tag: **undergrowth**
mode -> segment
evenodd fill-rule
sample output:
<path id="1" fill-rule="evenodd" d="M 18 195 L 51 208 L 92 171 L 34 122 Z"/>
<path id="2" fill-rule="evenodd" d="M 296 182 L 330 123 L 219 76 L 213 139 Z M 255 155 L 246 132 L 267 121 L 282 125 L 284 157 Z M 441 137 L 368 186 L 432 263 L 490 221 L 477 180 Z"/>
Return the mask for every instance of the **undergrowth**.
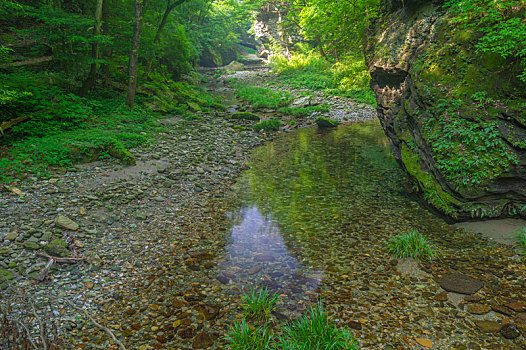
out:
<path id="1" fill-rule="evenodd" d="M 521 255 L 522 255 L 523 259 L 526 259 L 526 228 L 523 228 L 522 231 L 517 234 L 516 233 L 517 245 L 519 246 Z"/>
<path id="2" fill-rule="evenodd" d="M 162 130 L 157 121 L 163 112 L 187 117 L 190 110 L 225 109 L 215 98 L 200 89 L 181 82 L 168 81 L 154 76 L 155 80 L 143 85 L 136 100 L 136 105 L 132 110 L 124 105 L 122 94 L 114 90 L 99 88 L 95 93 L 82 97 L 64 90 L 58 84 L 60 76 L 47 73 L 34 73 L 21 70 L 15 74 L 0 74 L 0 123 L 10 121 L 26 115 L 28 120 L 10 128 L 0 135 L 0 182 L 8 183 L 20 178 L 33 177 L 48 177 L 57 168 L 67 168 L 80 161 L 92 161 L 100 158 L 113 157 L 119 158 L 127 164 L 133 164 L 134 160 L 132 154 L 127 150 L 148 141 L 152 134 Z"/>
<path id="3" fill-rule="evenodd" d="M 296 117 L 306 117 L 312 115 L 313 113 L 326 112 L 330 110 L 332 108 L 326 103 L 314 106 L 300 107 L 283 107 L 278 110 L 278 112 L 288 115 Z"/>
<path id="4" fill-rule="evenodd" d="M 365 103 L 376 106 L 376 100 L 374 94 L 369 86 L 370 77 L 369 72 L 362 58 L 358 55 L 350 55 L 332 64 L 321 56 L 312 52 L 307 53 L 299 53 L 295 54 L 289 59 L 279 55 L 273 57 L 270 65 L 274 72 L 279 75 L 280 79 L 284 82 L 295 88 L 307 88 L 307 89 L 324 91 L 328 94 L 352 98 L 356 101 Z"/>
<path id="5" fill-rule="evenodd" d="M 291 101 L 291 95 L 287 92 L 282 92 L 264 88 L 252 86 L 245 84 L 237 83 L 233 85 L 236 90 L 236 93 L 239 98 L 245 101 L 250 103 L 255 109 L 266 108 L 271 108 L 276 109 L 287 106 Z"/>

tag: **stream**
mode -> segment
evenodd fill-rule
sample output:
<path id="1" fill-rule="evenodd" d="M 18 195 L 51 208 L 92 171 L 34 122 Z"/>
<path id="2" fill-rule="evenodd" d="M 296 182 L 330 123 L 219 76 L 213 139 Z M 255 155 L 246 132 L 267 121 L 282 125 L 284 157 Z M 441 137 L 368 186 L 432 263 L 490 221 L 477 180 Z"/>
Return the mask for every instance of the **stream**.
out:
<path id="1" fill-rule="evenodd" d="M 466 313 L 464 296 L 456 293 L 445 294 L 437 284 L 436 278 L 451 271 L 461 271 L 486 281 L 486 288 L 481 294 L 490 301 L 495 269 L 502 271 L 509 256 L 500 256 L 488 261 L 489 252 L 502 250 L 499 245 L 478 234 L 462 232 L 434 215 L 410 198 L 406 191 L 404 174 L 393 158 L 389 144 L 378 121 L 374 120 L 331 129 L 303 128 L 256 149 L 249 164 L 251 168 L 242 174 L 229 197 L 232 203 L 227 216 L 231 223 L 224 255 L 218 267 L 218 280 L 232 289 L 243 291 L 260 285 L 280 295 L 283 312 L 292 319 L 305 311 L 306 305 L 321 299 L 337 323 L 354 329 L 363 348 L 386 349 L 419 348 L 421 342 L 428 339 L 440 349 L 452 349 L 461 344 L 491 344 L 497 341 L 491 334 L 480 332 L 474 321 L 499 319 L 499 315 L 489 309 L 483 315 Z M 385 252 L 385 244 L 389 237 L 416 229 L 430 238 L 440 252 L 442 258 L 432 263 L 427 262 L 407 270 Z M 504 348 L 514 348 L 512 343 L 501 338 L 497 342 L 507 344 Z M 523 280 L 518 278 L 519 295 L 524 291 Z"/>

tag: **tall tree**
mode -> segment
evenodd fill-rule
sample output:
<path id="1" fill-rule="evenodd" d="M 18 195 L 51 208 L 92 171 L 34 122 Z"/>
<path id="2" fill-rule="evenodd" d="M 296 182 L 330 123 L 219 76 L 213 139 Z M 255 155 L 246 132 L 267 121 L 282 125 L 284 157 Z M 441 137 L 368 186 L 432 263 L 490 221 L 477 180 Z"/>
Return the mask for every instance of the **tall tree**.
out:
<path id="1" fill-rule="evenodd" d="M 81 95 L 85 95 L 87 92 L 93 88 L 96 82 L 97 74 L 97 69 L 98 65 L 97 62 L 100 56 L 100 47 L 98 37 L 101 34 L 102 24 L 101 18 L 102 16 L 103 0 L 97 0 L 96 4 L 95 13 L 95 24 L 94 31 L 95 41 L 92 45 L 92 56 L 93 62 L 91 63 L 90 70 L 88 77 L 84 82 L 81 91 Z"/>
<path id="2" fill-rule="evenodd" d="M 187 1 L 188 0 L 167 0 L 166 7 L 161 20 L 158 27 L 153 41 L 154 45 L 159 44 L 162 32 L 172 11 L 179 5 Z M 145 73 L 143 78 L 147 79 L 151 70 L 153 62 L 155 58 L 155 51 L 154 51 L 148 61 Z"/>
<path id="3" fill-rule="evenodd" d="M 132 41 L 129 58 L 129 76 L 128 83 L 127 98 L 126 103 L 130 108 L 134 106 L 134 103 L 137 85 L 137 78 L 138 60 L 139 52 L 140 36 L 142 24 L 142 20 L 143 0 L 135 0 L 135 14 L 134 27 Z"/>

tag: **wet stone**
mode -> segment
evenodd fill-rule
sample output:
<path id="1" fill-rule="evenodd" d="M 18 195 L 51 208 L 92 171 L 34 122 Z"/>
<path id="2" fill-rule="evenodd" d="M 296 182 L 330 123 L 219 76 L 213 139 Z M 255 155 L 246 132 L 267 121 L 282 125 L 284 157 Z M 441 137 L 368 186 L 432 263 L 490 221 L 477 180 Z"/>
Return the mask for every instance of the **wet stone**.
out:
<path id="1" fill-rule="evenodd" d="M 455 273 L 443 277 L 438 281 L 439 285 L 446 291 L 458 293 L 463 294 L 473 294 L 482 289 L 484 285 L 483 282 L 470 276 L 465 275 L 461 273 Z"/>
<path id="2" fill-rule="evenodd" d="M 467 311 L 472 314 L 480 315 L 485 314 L 491 311 L 491 306 L 485 304 L 473 303 L 472 303 L 467 305 Z"/>
<path id="3" fill-rule="evenodd" d="M 500 331 L 502 326 L 497 322 L 496 321 L 486 320 L 474 320 L 475 325 L 483 332 L 492 333 L 496 333 Z"/>
<path id="4" fill-rule="evenodd" d="M 206 349 L 213 345 L 214 341 L 212 337 L 207 333 L 205 332 L 201 332 L 195 337 L 192 345 L 193 349 Z"/>
<path id="5" fill-rule="evenodd" d="M 61 215 L 58 215 L 55 220 L 54 223 L 59 227 L 65 229 L 74 231 L 78 230 L 79 226 L 79 225 L 69 218 Z"/>
<path id="6" fill-rule="evenodd" d="M 511 324 L 506 324 L 501 328 L 500 332 L 503 337 L 507 339 L 514 339 L 520 336 L 521 335 L 519 331 L 515 325 Z"/>
<path id="7" fill-rule="evenodd" d="M 516 312 L 526 312 L 526 303 L 522 302 L 514 302 L 506 304 L 506 306 Z"/>

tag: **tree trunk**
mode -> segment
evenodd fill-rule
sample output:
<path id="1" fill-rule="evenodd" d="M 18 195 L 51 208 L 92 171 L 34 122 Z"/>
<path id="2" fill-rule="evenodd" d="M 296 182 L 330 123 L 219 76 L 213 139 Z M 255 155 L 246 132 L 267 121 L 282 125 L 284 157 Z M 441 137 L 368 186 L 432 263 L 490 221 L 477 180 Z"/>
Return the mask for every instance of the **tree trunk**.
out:
<path id="1" fill-rule="evenodd" d="M 97 75 L 97 61 L 101 55 L 99 54 L 100 48 L 98 42 L 92 43 L 92 57 L 94 61 L 91 65 L 89 74 L 86 80 L 85 80 L 81 89 L 81 96 L 83 96 L 90 90 L 95 86 Z M 94 35 L 95 37 L 101 34 L 102 25 L 101 18 L 102 14 L 103 0 L 97 0 L 95 12 L 95 22 Z"/>
<path id="2" fill-rule="evenodd" d="M 171 0 L 167 2 L 167 6 L 164 13 L 155 35 L 153 43 L 154 43 L 154 48 L 160 41 L 161 35 L 164 28 L 171 12 L 175 7 L 185 2 L 187 0 L 178 0 L 172 4 Z M 147 79 L 151 71 L 152 65 L 155 58 L 156 53 L 155 49 L 148 61 L 145 73 L 144 75 L 144 79 Z"/>
<path id="3" fill-rule="evenodd" d="M 143 0 L 135 0 L 135 17 L 134 28 L 131 47 L 129 59 L 129 75 L 127 97 L 126 103 L 130 108 L 134 106 L 134 102 L 137 85 L 137 71 L 139 51 L 140 37 L 141 28 L 142 22 L 142 16 Z"/>

